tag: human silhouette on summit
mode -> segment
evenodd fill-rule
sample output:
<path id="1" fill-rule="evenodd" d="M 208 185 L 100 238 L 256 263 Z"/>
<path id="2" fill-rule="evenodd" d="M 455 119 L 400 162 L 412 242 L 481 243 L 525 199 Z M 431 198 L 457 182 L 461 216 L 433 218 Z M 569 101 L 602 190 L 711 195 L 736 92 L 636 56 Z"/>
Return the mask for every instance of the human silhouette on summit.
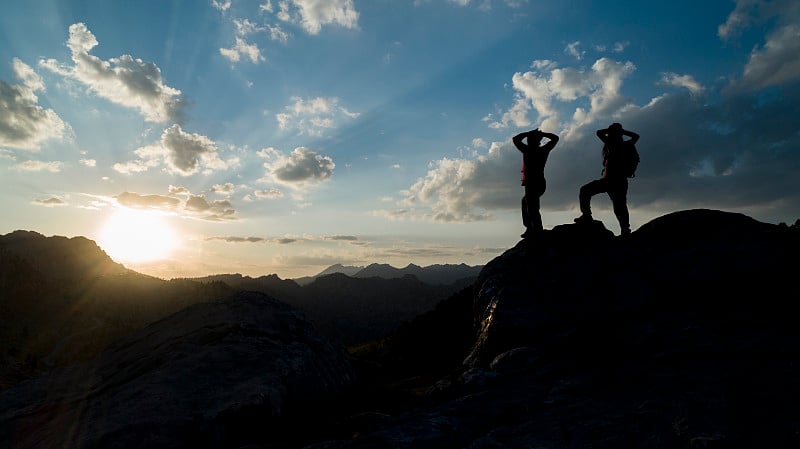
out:
<path id="1" fill-rule="evenodd" d="M 544 230 L 540 211 L 540 198 L 546 190 L 546 182 L 544 174 L 545 165 L 549 154 L 560 138 L 555 134 L 541 131 L 537 129 L 515 135 L 512 140 L 517 149 L 523 154 L 522 177 L 521 183 L 524 187 L 525 194 L 522 199 L 521 204 L 522 219 L 526 230 L 520 237 L 525 238 L 530 237 Z M 542 144 L 542 138 L 548 139 L 546 143 Z"/>
<path id="2" fill-rule="evenodd" d="M 639 138 L 638 134 L 632 131 L 624 129 L 620 123 L 612 123 L 608 128 L 599 130 L 595 133 L 604 144 L 602 152 L 603 156 L 603 176 L 582 186 L 579 193 L 579 202 L 582 215 L 574 220 L 577 223 L 588 223 L 592 221 L 590 202 L 592 196 L 604 192 L 608 194 L 611 199 L 614 213 L 619 222 L 621 236 L 630 234 L 629 212 L 627 208 L 626 199 L 628 187 L 628 178 L 633 176 L 628 155 L 632 149 L 636 163 L 638 163 L 638 156 L 635 152 L 635 145 Z M 625 140 L 626 135 L 629 139 Z"/>

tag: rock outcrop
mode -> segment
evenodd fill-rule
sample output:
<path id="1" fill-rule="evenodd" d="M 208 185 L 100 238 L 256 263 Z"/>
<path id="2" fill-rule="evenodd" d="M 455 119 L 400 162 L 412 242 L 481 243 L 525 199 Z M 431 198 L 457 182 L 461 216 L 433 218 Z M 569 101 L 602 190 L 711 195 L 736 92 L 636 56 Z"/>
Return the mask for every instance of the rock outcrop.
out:
<path id="1" fill-rule="evenodd" d="M 800 328 L 796 324 L 800 286 L 796 281 L 800 228 L 762 223 L 743 215 L 711 210 L 688 210 L 657 218 L 625 238 L 615 237 L 599 223 L 557 226 L 535 240 L 526 239 L 486 265 L 473 288 L 474 341 L 461 367 L 431 387 L 423 401 L 407 411 L 353 424 L 354 439 L 322 442 L 309 447 L 316 449 L 376 447 L 409 448 L 707 448 L 800 448 L 800 388 Z M 440 316 L 442 332 L 447 332 L 447 320 Z"/>
<path id="2" fill-rule="evenodd" d="M 194 305 L 149 326 L 119 342 L 90 362 L 74 365 L 22 383 L 0 394 L 0 448 L 135 448 L 232 447 L 268 439 L 279 440 L 289 422 L 310 417 L 320 405 L 341 395 L 353 383 L 353 373 L 342 349 L 331 345 L 292 307 L 258 293 L 240 293 L 230 298 Z"/>

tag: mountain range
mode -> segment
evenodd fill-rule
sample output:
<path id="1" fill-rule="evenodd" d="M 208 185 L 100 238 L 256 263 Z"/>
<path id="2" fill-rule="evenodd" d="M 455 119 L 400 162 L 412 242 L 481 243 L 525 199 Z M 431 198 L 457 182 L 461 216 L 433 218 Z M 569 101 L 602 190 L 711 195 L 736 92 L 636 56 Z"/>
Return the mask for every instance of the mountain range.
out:
<path id="1" fill-rule="evenodd" d="M 792 225 L 763 223 L 741 214 L 696 208 L 667 214 L 645 224 L 626 237 L 616 237 L 599 222 L 559 225 L 532 239 L 525 239 L 485 265 L 474 279 L 431 306 L 408 303 L 423 312 L 393 327 L 387 335 L 349 346 L 301 309 L 309 296 L 321 311 L 342 291 L 378 282 L 391 290 L 435 287 L 409 275 L 395 280 L 330 273 L 301 288 L 295 281 L 227 275 L 244 283 L 278 284 L 288 294 L 297 291 L 296 305 L 260 292 L 232 286 L 223 278 L 163 281 L 127 271 L 99 253 L 94 243 L 78 237 L 73 243 L 92 253 L 69 275 L 50 276 L 43 266 L 55 269 L 62 264 L 26 254 L 24 238 L 50 258 L 68 258 L 73 239 L 51 238 L 27 232 L 0 238 L 3 296 L 0 306 L 5 360 L 16 368 L 0 392 L 0 448 L 294 448 L 317 449 L 394 448 L 701 448 L 800 448 L 800 388 L 800 330 L 796 323 L 800 285 L 795 281 L 800 244 L 800 220 Z M 116 320 L 120 322 L 79 357 L 46 361 L 54 349 L 82 339 L 81 329 L 93 332 Z M 371 299 L 350 294 L 347 299 L 359 309 Z M 373 320 L 382 314 L 351 315 L 352 321 Z M 37 370 L 24 361 L 39 360 Z M 49 350 L 31 352 L 36 344 Z"/>
<path id="2" fill-rule="evenodd" d="M 425 283 L 433 285 L 446 285 L 476 277 L 484 266 L 480 265 L 471 266 L 464 264 L 436 264 L 423 267 L 414 264 L 410 264 L 403 268 L 397 268 L 387 264 L 374 263 L 364 267 L 354 266 L 346 266 L 339 264 L 332 265 L 314 276 L 295 278 L 295 282 L 300 285 L 306 285 L 312 282 L 317 278 L 331 274 L 340 273 L 351 277 L 360 278 L 376 277 L 386 279 L 400 278 L 411 275 Z"/>

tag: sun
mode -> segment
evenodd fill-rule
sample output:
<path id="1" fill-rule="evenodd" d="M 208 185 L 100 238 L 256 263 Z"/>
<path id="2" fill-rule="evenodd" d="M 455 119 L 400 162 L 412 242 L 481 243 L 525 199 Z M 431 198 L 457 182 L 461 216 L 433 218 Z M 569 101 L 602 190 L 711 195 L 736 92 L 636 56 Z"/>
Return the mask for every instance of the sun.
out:
<path id="1" fill-rule="evenodd" d="M 153 261 L 166 258 L 177 244 L 177 235 L 161 214 L 155 212 L 129 209 L 118 209 L 105 223 L 101 231 L 98 243 L 112 259 L 118 262 L 129 262 L 133 263 Z"/>

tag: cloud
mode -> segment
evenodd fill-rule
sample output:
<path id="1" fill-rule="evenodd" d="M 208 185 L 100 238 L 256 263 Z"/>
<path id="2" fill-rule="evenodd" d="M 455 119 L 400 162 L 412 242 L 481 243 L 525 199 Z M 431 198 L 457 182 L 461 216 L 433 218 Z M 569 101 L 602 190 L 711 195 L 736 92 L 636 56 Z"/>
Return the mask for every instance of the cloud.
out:
<path id="1" fill-rule="evenodd" d="M 283 237 L 277 238 L 249 237 L 229 236 L 214 236 L 204 239 L 208 241 L 220 240 L 229 243 L 268 243 L 281 244 L 281 245 L 294 243 L 300 241 L 299 239 Z"/>
<path id="2" fill-rule="evenodd" d="M 119 205 L 131 208 L 165 210 L 175 210 L 179 206 L 181 202 L 179 199 L 168 196 L 152 194 L 143 195 L 126 191 L 114 197 Z"/>
<path id="3" fill-rule="evenodd" d="M 233 220 L 235 212 L 231 203 L 229 200 L 216 200 L 210 203 L 206 199 L 204 195 L 190 195 L 185 204 L 185 210 L 205 220 L 212 221 L 216 221 Z"/>
<path id="4" fill-rule="evenodd" d="M 267 239 L 259 237 L 248 237 L 226 236 L 216 236 L 212 237 L 209 237 L 204 240 L 208 241 L 221 240 L 230 243 L 259 243 L 266 242 Z"/>
<path id="5" fill-rule="evenodd" d="M 780 27 L 768 35 L 765 43 L 762 48 L 757 47 L 753 49 L 743 71 L 742 78 L 733 84 L 737 88 L 750 91 L 760 90 L 767 87 L 787 84 L 800 80 L 800 41 L 800 24 L 792 24 Z"/>
<path id="6" fill-rule="evenodd" d="M 96 165 L 97 161 L 94 159 L 80 159 L 79 162 L 80 163 L 85 166 L 88 167 L 96 167 Z"/>
<path id="7" fill-rule="evenodd" d="M 662 73 L 661 84 L 685 88 L 695 95 L 701 93 L 706 89 L 690 75 L 680 75 L 670 72 Z"/>
<path id="8" fill-rule="evenodd" d="M 32 204 L 48 207 L 66 206 L 66 202 L 57 197 L 52 197 L 45 199 L 33 199 Z"/>
<path id="9" fill-rule="evenodd" d="M 344 241 L 356 241 L 359 239 L 355 236 L 345 235 L 335 235 L 333 236 L 328 236 L 324 237 L 325 240 Z"/>
<path id="10" fill-rule="evenodd" d="M 195 195 L 180 187 L 170 186 L 170 194 L 187 196 L 185 201 L 173 196 L 154 194 L 141 194 L 127 191 L 113 197 L 117 204 L 130 208 L 166 211 L 188 217 L 209 221 L 230 221 L 235 220 L 235 210 L 230 200 L 218 200 L 210 202 L 202 195 Z"/>
<path id="11" fill-rule="evenodd" d="M 230 48 L 219 48 L 220 54 L 230 61 L 233 62 L 239 62 L 242 56 L 244 56 L 249 59 L 252 63 L 256 64 L 266 60 L 263 56 L 257 44 L 248 44 L 243 38 L 237 37 L 235 39 L 235 44 Z"/>
<path id="12" fill-rule="evenodd" d="M 271 199 L 280 198 L 285 195 L 279 190 L 275 189 L 268 189 L 266 190 L 258 190 L 254 191 L 254 195 L 258 198 L 263 199 Z"/>
<path id="13" fill-rule="evenodd" d="M 145 171 L 150 168 L 165 164 L 170 173 L 188 176 L 196 173 L 202 169 L 210 171 L 227 169 L 231 165 L 231 161 L 226 162 L 220 159 L 216 143 L 204 135 L 184 132 L 179 125 L 174 124 L 163 132 L 158 143 L 140 148 L 134 151 L 140 160 L 114 164 L 114 170 L 126 174 Z"/>
<path id="14" fill-rule="evenodd" d="M 276 15 L 281 21 L 300 24 L 306 32 L 313 35 L 318 34 L 323 26 L 332 25 L 338 25 L 348 29 L 357 29 L 359 14 L 356 10 L 352 0 L 286 0 L 278 2 L 279 10 Z M 262 11 L 272 12 L 271 3 L 263 5 Z"/>
<path id="15" fill-rule="evenodd" d="M 75 23 L 69 27 L 69 37 L 67 43 L 74 65 L 66 65 L 52 59 L 39 61 L 39 65 L 57 74 L 74 79 L 86 85 L 91 92 L 116 104 L 136 110 L 148 121 L 161 123 L 180 120 L 184 101 L 180 91 L 165 84 L 159 68 L 153 62 L 145 62 L 129 55 L 125 55 L 105 61 L 89 53 L 98 43 L 97 39 L 83 23 Z"/>
<path id="16" fill-rule="evenodd" d="M 728 39 L 736 35 L 743 29 L 747 27 L 753 22 L 756 11 L 762 0 L 738 0 L 735 9 L 728 16 L 725 23 L 718 26 L 718 36 L 723 39 Z"/>
<path id="17" fill-rule="evenodd" d="M 580 41 L 576 41 L 571 43 L 570 43 L 565 47 L 564 51 L 565 53 L 574 57 L 578 60 L 582 60 L 584 55 L 585 55 L 585 51 L 579 49 Z"/>
<path id="18" fill-rule="evenodd" d="M 475 158 L 443 159 L 431 162 L 428 172 L 407 189 L 400 193 L 402 198 L 398 203 L 399 208 L 392 211 L 377 211 L 377 214 L 396 219 L 410 218 L 446 222 L 467 222 L 493 219 L 492 210 L 507 209 L 519 204 L 518 192 L 512 187 L 515 183 L 508 180 L 519 179 L 520 156 L 518 151 L 509 144 L 493 143 L 488 152 Z"/>
<path id="19" fill-rule="evenodd" d="M 181 186 L 177 186 L 169 185 L 168 188 L 168 192 L 172 195 L 189 195 L 190 191 L 186 188 Z"/>
<path id="20" fill-rule="evenodd" d="M 231 195 L 234 191 L 235 187 L 233 183 L 227 183 L 223 184 L 216 184 L 212 186 L 212 192 L 217 194 L 224 195 Z"/>
<path id="21" fill-rule="evenodd" d="M 800 80 L 800 60 L 796 57 L 800 50 L 800 4 L 794 0 L 775 0 L 771 1 L 755 0 L 739 0 L 725 22 L 718 27 L 718 34 L 721 39 L 726 40 L 732 39 L 745 29 L 757 24 L 762 24 L 774 19 L 774 25 L 767 35 L 762 46 L 756 46 L 750 53 L 748 62 L 744 67 L 741 79 L 733 81 L 730 85 L 732 89 L 751 92 L 769 87 L 788 84 Z"/>
<path id="22" fill-rule="evenodd" d="M 621 53 L 630 45 L 630 41 L 619 41 L 621 42 L 616 42 L 611 50 L 615 53 Z"/>
<path id="23" fill-rule="evenodd" d="M 620 95 L 620 90 L 623 80 L 635 70 L 635 65 L 630 62 L 621 62 L 606 58 L 600 58 L 594 62 L 589 70 L 573 67 L 559 68 L 554 62 L 547 60 L 535 60 L 531 66 L 532 70 L 524 73 L 517 72 L 512 77 L 512 85 L 515 91 L 514 105 L 498 121 L 490 122 L 489 127 L 498 129 L 510 126 L 527 127 L 536 121 L 542 129 L 558 130 L 567 129 L 562 124 L 561 111 L 569 108 L 570 104 L 581 104 L 587 100 L 590 106 L 588 110 L 581 106 L 574 107 L 572 115 L 573 127 L 610 117 L 630 104 L 630 100 Z M 529 118 L 528 113 L 532 110 L 536 112 L 536 119 Z"/>
<path id="24" fill-rule="evenodd" d="M 335 97 L 324 98 L 320 97 L 305 99 L 298 97 L 292 97 L 292 104 L 286 106 L 283 112 L 275 115 L 281 129 L 286 130 L 295 129 L 300 134 L 306 134 L 316 136 L 321 136 L 325 130 L 335 128 L 341 120 L 348 120 L 357 118 L 361 114 L 351 112 L 342 107 L 338 106 L 339 99 Z"/>
<path id="25" fill-rule="evenodd" d="M 231 0 L 226 0 L 222 1 L 216 0 L 212 0 L 212 6 L 216 9 L 222 12 L 225 12 L 230 9 L 232 2 Z"/>
<path id="26" fill-rule="evenodd" d="M 58 161 L 47 161 L 30 160 L 22 162 L 14 166 L 19 170 L 24 171 L 38 172 L 45 171 L 49 172 L 54 173 L 60 172 L 63 166 L 63 163 Z"/>
<path id="27" fill-rule="evenodd" d="M 40 144 L 48 140 L 62 138 L 65 132 L 66 126 L 60 117 L 51 109 L 46 109 L 38 105 L 38 98 L 35 92 L 44 91 L 45 87 L 41 79 L 32 68 L 15 57 L 12 66 L 15 75 L 23 84 L 13 85 L 0 80 L 0 146 L 26 150 L 38 150 Z"/>
<path id="28" fill-rule="evenodd" d="M 260 181 L 273 181 L 294 188 L 301 188 L 321 183 L 331 178 L 335 164 L 331 158 L 323 155 L 316 151 L 305 147 L 297 147 L 288 156 L 273 149 L 269 153 L 271 160 L 263 164 L 266 169 L 265 177 Z"/>

